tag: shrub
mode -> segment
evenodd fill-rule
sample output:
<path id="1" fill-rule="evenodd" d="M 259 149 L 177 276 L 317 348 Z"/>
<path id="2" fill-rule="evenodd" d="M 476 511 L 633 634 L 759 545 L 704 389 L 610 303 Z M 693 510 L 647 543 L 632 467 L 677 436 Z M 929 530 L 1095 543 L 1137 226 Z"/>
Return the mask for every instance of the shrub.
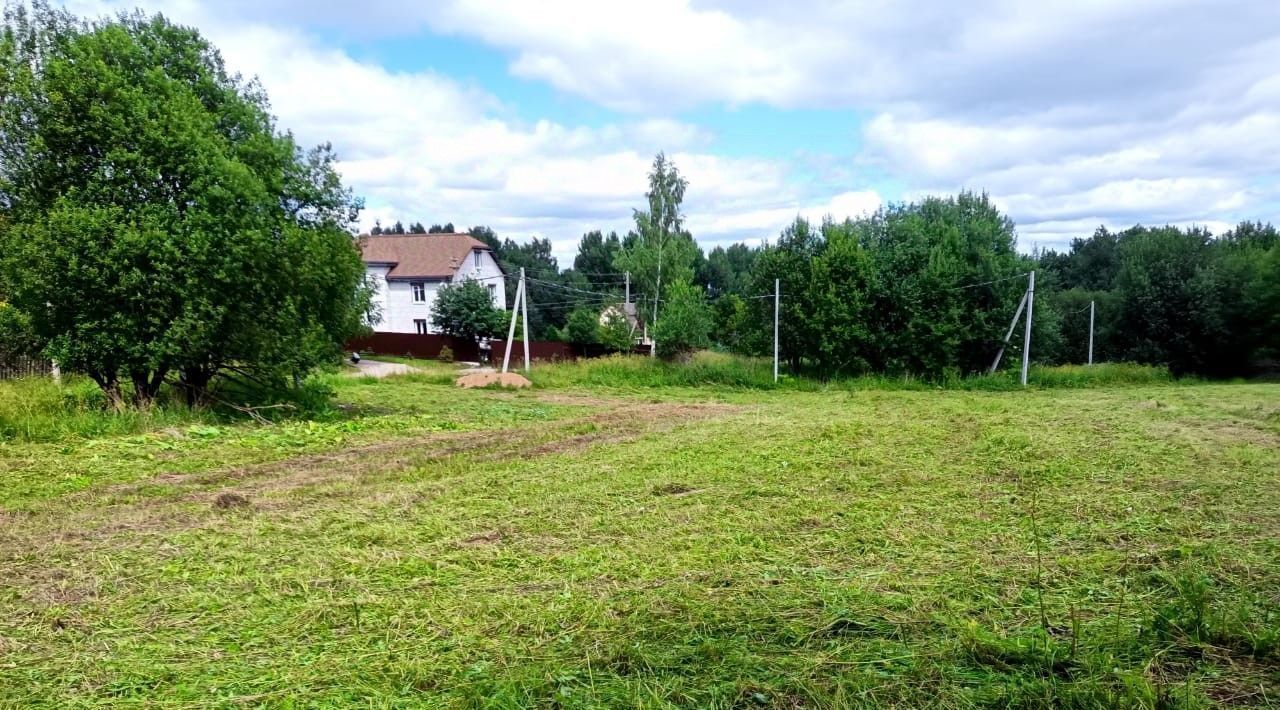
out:
<path id="1" fill-rule="evenodd" d="M 437 358 L 442 362 L 450 363 L 454 361 L 455 357 L 453 351 L 447 344 L 441 348 Z"/>

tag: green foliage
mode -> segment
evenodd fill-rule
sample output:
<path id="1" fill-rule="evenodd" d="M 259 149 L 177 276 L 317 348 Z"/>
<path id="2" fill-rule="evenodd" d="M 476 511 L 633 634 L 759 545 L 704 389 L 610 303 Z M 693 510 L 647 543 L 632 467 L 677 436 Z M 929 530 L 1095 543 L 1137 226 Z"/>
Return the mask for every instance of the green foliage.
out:
<path id="1" fill-rule="evenodd" d="M 654 335 L 658 356 L 668 360 L 687 357 L 693 352 L 710 346 L 711 317 L 701 290 L 687 281 L 670 282 L 665 291 L 665 303 L 654 330 Z"/>
<path id="2" fill-rule="evenodd" d="M 0 168 L 0 188 L 11 219 L 0 255 L 13 303 L 26 314 L 46 353 L 68 369 L 89 374 L 113 402 L 121 401 L 121 380 L 129 382 L 139 404 L 152 400 L 171 373 L 178 373 L 195 401 L 217 374 L 232 366 L 269 386 L 297 382 L 311 368 L 337 359 L 342 342 L 357 332 L 369 302 L 360 257 L 348 233 L 360 205 L 340 184 L 328 146 L 304 153 L 288 134 L 276 133 L 262 89 L 227 73 L 216 50 L 193 30 L 139 14 L 88 24 L 37 4 L 33 12 L 10 11 L 1 44 L 0 131 L 6 136 Z"/>
<path id="3" fill-rule="evenodd" d="M 756 259 L 754 292 L 772 293 L 775 279 L 781 280 L 780 351 L 795 372 L 807 361 L 826 376 L 873 372 L 938 377 L 979 372 L 988 364 L 1025 288 L 1026 261 L 1016 253 L 1012 223 L 983 195 L 964 193 L 952 199 L 929 198 L 919 203 L 890 205 L 867 217 L 838 223 L 827 221 L 817 229 L 801 218 L 784 230 L 776 244 L 767 246 Z M 758 352 L 772 339 L 773 303 L 760 298 L 753 307 Z"/>
<path id="4" fill-rule="evenodd" d="M 741 296 L 757 295 L 749 292 L 752 287 L 752 272 L 756 257 L 760 252 L 740 243 L 736 243 L 726 248 L 718 245 L 708 253 L 706 259 L 706 271 L 709 290 L 713 295 L 734 294 Z"/>
<path id="5" fill-rule="evenodd" d="M 30 356 L 35 355 L 38 349 L 38 342 L 28 317 L 9 304 L 0 300 L 0 361 L 6 356 Z"/>
<path id="6" fill-rule="evenodd" d="M 1095 359 L 1127 360 L 1166 365 L 1176 372 L 1220 376 L 1250 374 L 1275 361 L 1280 350 L 1277 315 L 1280 310 L 1280 238 L 1273 226 L 1246 222 L 1216 239 L 1204 229 L 1152 228 L 1138 226 L 1113 234 L 1101 228 L 1091 238 L 1074 240 L 1067 254 L 1047 253 L 1038 258 L 1048 278 L 1046 298 L 1062 314 L 1058 339 L 1046 338 L 1037 351 L 1054 362 L 1083 362 L 1087 357 L 1087 307 L 1090 300 L 1096 303 Z"/>
<path id="7" fill-rule="evenodd" d="M 487 289 L 477 281 L 467 280 L 459 284 L 445 285 L 438 290 L 432 309 L 432 322 L 442 333 L 470 340 L 504 336 L 503 330 L 509 323 L 507 312 L 493 306 L 492 299 Z"/>
<path id="8" fill-rule="evenodd" d="M 594 280 L 605 279 L 616 280 L 624 274 L 615 268 L 614 262 L 622 247 L 620 239 L 616 232 L 611 232 L 606 238 L 599 229 L 584 234 L 580 241 L 573 265 L 574 270 L 585 273 Z"/>
<path id="9" fill-rule="evenodd" d="M 712 317 L 714 338 L 717 343 L 733 353 L 748 354 L 747 340 L 750 326 L 748 306 L 744 300 L 735 293 L 727 293 L 716 299 L 712 306 Z"/>
<path id="10" fill-rule="evenodd" d="M 453 350 L 447 344 L 441 348 L 437 358 L 440 362 L 451 363 L 453 362 L 455 358 Z"/>
<path id="11" fill-rule="evenodd" d="M 570 313 L 565 329 L 565 338 L 567 342 L 580 345 L 592 345 L 600 342 L 600 316 L 594 309 L 587 307 L 579 307 Z"/>

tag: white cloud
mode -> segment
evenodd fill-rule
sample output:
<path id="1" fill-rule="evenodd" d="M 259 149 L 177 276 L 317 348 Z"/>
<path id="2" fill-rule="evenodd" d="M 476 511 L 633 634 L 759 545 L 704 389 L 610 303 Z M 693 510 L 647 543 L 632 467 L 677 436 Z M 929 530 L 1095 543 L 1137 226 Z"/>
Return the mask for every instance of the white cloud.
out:
<path id="1" fill-rule="evenodd" d="M 371 202 L 368 217 L 487 223 L 518 238 L 535 232 L 553 237 L 563 257 L 585 228 L 625 229 L 642 198 L 651 153 L 666 148 L 689 179 L 688 223 L 705 242 L 769 236 L 797 214 L 843 216 L 888 198 L 968 188 L 987 191 L 1018 220 L 1025 247 L 1086 235 L 1098 224 L 1225 222 L 1245 218 L 1276 219 L 1280 195 L 1274 159 L 1280 148 L 1280 3 L 1264 0 L 1129 0 L 979 0 L 969 4 L 922 0 L 786 3 L 757 0 L 653 0 L 643 3 L 548 0 L 544 2 L 367 0 L 356 7 L 343 3 L 157 0 L 149 5 L 200 27 L 221 47 L 232 65 L 262 77 L 283 124 L 308 141 L 332 140 L 344 157 L 343 174 Z M 327 47 L 308 31 L 368 41 L 427 30 L 482 42 L 507 55 L 511 73 L 635 116 L 601 128 L 517 120 L 498 96 L 433 72 L 395 73 Z M 685 107 L 751 105 L 851 110 L 868 117 L 856 156 L 817 155 L 812 167 L 845 164 L 815 182 L 777 160 L 717 155 L 710 131 L 675 118 Z M 99 12 L 107 0 L 71 0 L 79 12 Z"/>

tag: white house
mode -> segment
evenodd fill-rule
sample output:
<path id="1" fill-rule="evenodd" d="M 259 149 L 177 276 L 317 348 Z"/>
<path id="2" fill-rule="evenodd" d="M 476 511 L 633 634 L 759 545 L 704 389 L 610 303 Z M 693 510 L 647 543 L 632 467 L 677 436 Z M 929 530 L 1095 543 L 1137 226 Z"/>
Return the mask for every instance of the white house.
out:
<path id="1" fill-rule="evenodd" d="M 431 334 L 438 332 L 431 321 L 431 311 L 438 289 L 443 285 L 476 279 L 488 289 L 496 308 L 506 309 L 505 275 L 488 245 L 466 234 L 407 234 L 403 235 L 362 235 L 359 241 L 367 273 L 374 288 L 374 302 L 378 309 L 378 320 L 371 324 L 376 332 Z"/>

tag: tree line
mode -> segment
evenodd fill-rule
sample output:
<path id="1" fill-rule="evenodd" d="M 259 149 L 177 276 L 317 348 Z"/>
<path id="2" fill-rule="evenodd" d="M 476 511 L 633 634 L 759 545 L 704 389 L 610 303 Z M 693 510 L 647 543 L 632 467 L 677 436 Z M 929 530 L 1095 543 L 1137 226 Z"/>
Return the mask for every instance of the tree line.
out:
<path id="1" fill-rule="evenodd" d="M 1037 271 L 1032 358 L 1044 364 L 1084 363 L 1087 358 L 1090 302 L 1095 310 L 1094 358 L 1168 366 L 1173 373 L 1212 376 L 1248 375 L 1275 368 L 1280 355 L 1280 238 L 1272 225 L 1248 221 L 1217 237 L 1202 227 L 1133 227 L 1116 233 L 1100 227 L 1092 236 L 1074 239 L 1065 251 L 1018 252 L 1014 223 L 983 194 L 969 193 L 887 205 L 864 217 L 815 223 L 800 217 L 760 247 L 737 244 L 704 252 L 684 226 L 681 204 L 688 185 L 665 155 L 654 161 L 646 207 L 635 212 L 635 228 L 624 235 L 594 231 L 582 235 L 572 267 L 560 270 L 546 238 L 518 244 L 481 227 L 470 232 L 490 244 L 509 272 L 522 267 L 539 282 L 530 284 L 531 329 L 536 337 L 605 343 L 604 325 L 592 330 L 603 307 L 622 301 L 624 274 L 630 272 L 633 298 L 642 321 L 654 329 L 660 351 L 672 357 L 706 345 L 749 355 L 772 354 L 774 281 L 781 285 L 780 354 L 789 369 L 825 377 L 877 373 L 940 378 L 978 373 L 989 367 L 1028 284 L 1028 273 Z M 1014 338 L 1007 363 L 1017 363 L 1022 339 Z"/>

